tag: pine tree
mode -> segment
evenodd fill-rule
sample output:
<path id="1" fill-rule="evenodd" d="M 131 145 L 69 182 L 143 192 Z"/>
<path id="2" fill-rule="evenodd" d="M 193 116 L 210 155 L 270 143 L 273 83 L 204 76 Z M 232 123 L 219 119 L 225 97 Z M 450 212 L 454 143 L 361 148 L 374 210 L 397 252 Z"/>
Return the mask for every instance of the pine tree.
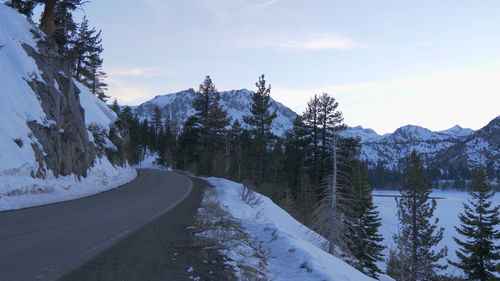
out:
<path id="1" fill-rule="evenodd" d="M 352 186 L 347 171 L 352 159 L 349 157 L 353 154 L 344 150 L 348 146 L 343 145 L 343 141 L 339 133 L 345 126 L 341 123 L 331 123 L 326 129 L 328 133 L 326 140 L 320 144 L 330 153 L 328 159 L 330 163 L 330 167 L 328 175 L 324 177 L 321 185 L 315 185 L 318 191 L 318 204 L 313 212 L 314 220 L 313 228 L 327 239 L 328 243 L 328 252 L 341 257 L 350 256 L 348 245 L 351 243 L 349 235 L 350 215 L 350 205 L 349 201 L 352 193 Z M 316 117 L 308 120 L 311 125 L 311 120 L 315 122 L 316 129 L 312 128 L 316 135 L 313 139 L 320 140 L 321 124 L 319 121 L 319 99 L 316 95 L 311 101 L 307 112 Z M 314 145 L 315 154 L 314 158 L 319 158 L 318 151 L 318 145 Z M 319 170 L 317 168 L 312 170 L 318 175 Z M 341 112 L 339 120 L 343 120 Z M 319 168 L 319 163 L 314 166 Z"/>
<path id="2" fill-rule="evenodd" d="M 210 110 L 215 100 L 221 99 L 218 92 L 210 77 L 208 74 L 203 82 L 199 87 L 199 90 L 193 102 L 193 107 L 195 110 L 195 118 L 196 124 L 202 132 L 201 134 L 204 136 L 209 136 L 209 122 Z"/>
<path id="3" fill-rule="evenodd" d="M 82 22 L 79 26 L 73 39 L 71 40 L 68 52 L 69 57 L 72 59 L 73 63 L 72 69 L 73 75 L 78 81 L 82 82 L 88 86 L 91 87 L 97 73 L 103 62 L 100 56 L 103 50 L 101 35 L 101 31 L 97 32 L 96 28 L 90 28 L 87 18 L 85 16 Z"/>
<path id="4" fill-rule="evenodd" d="M 199 129 L 196 123 L 197 121 L 195 116 L 191 116 L 185 122 L 181 133 L 178 140 L 178 150 L 179 150 L 177 162 L 182 163 L 182 169 L 193 172 L 197 173 L 197 163 L 199 160 L 200 155 L 199 152 L 200 146 Z"/>
<path id="5" fill-rule="evenodd" d="M 440 259 L 446 256 L 447 250 L 445 247 L 435 252 L 434 248 L 442 240 L 444 228 L 438 228 L 438 217 L 432 224 L 431 221 L 436 205 L 435 199 L 430 199 L 431 187 L 430 182 L 426 177 L 423 165 L 415 150 L 411 155 L 405 160 L 405 166 L 400 189 L 401 198 L 396 199 L 398 210 L 398 216 L 400 227 L 400 235 L 394 235 L 394 239 L 399 249 L 401 256 L 408 256 L 409 276 L 391 276 L 399 280 L 408 280 L 412 281 L 421 280 L 435 280 L 437 275 L 436 270 L 447 268 L 437 263 Z"/>
<path id="6" fill-rule="evenodd" d="M 107 74 L 101 69 L 100 68 L 100 64 L 102 64 L 102 60 L 94 61 L 99 63 L 99 65 L 91 65 L 91 67 L 92 73 L 89 87 L 92 93 L 98 97 L 102 101 L 106 102 L 109 97 L 105 92 L 108 88 L 108 84 L 103 80 L 107 78 Z"/>
<path id="7" fill-rule="evenodd" d="M 378 278 L 378 274 L 383 272 L 377 267 L 377 261 L 382 261 L 382 252 L 385 247 L 380 244 L 384 240 L 378 230 L 381 225 L 381 219 L 376 207 L 373 203 L 372 196 L 372 190 L 367 180 L 367 172 L 366 168 L 359 160 L 355 160 L 352 165 L 351 180 L 353 188 L 352 214 L 351 235 L 352 243 L 349 245 L 350 251 L 355 260 L 353 263 L 354 267 L 374 278 Z"/>
<path id="8" fill-rule="evenodd" d="M 57 44 L 59 53 L 64 56 L 67 56 L 70 46 L 71 39 L 76 34 L 77 24 L 74 22 L 72 13 L 81 5 L 80 1 L 68 0 L 70 1 L 60 1 L 56 2 L 54 23 L 55 27 L 54 32 L 52 36 Z"/>
<path id="9" fill-rule="evenodd" d="M 223 149 L 226 131 L 225 130 L 230 123 L 230 118 L 227 117 L 227 112 L 223 110 L 219 104 L 220 96 L 210 77 L 211 76 L 206 76 L 204 81 L 200 86 L 196 96 L 193 102 L 193 106 L 195 110 L 193 124 L 196 128 L 194 132 L 198 133 L 200 147 L 197 149 L 200 153 L 198 169 L 198 173 L 205 175 L 210 175 L 212 171 L 212 161 L 218 149 Z"/>
<path id="10" fill-rule="evenodd" d="M 329 141 L 334 136 L 332 135 L 346 128 L 343 122 L 343 117 L 342 112 L 337 110 L 338 106 L 336 99 L 324 92 L 319 98 L 319 106 L 317 116 L 319 137 L 321 140 L 319 147 L 319 163 L 317 172 L 320 178 L 324 178 L 327 173 L 327 159 L 329 155 Z"/>
<path id="11" fill-rule="evenodd" d="M 154 104 L 153 109 L 151 120 L 153 128 L 154 128 L 154 134 L 156 135 L 160 134 L 161 129 L 162 131 L 163 123 L 163 115 L 161 111 L 161 108 L 156 104 Z"/>
<path id="12" fill-rule="evenodd" d="M 230 156 L 230 167 L 229 171 L 230 175 L 230 178 L 235 180 L 239 182 L 242 180 L 242 163 L 243 161 L 241 137 L 243 130 L 237 118 L 233 123 L 229 132 L 230 144 L 229 142 Z"/>
<path id="13" fill-rule="evenodd" d="M 292 194 L 300 207 L 302 198 L 301 199 L 298 194 L 306 181 L 308 186 L 311 185 L 310 180 L 304 181 L 303 177 L 308 177 L 305 170 L 305 158 L 308 152 L 308 148 L 307 131 L 305 125 L 302 120 L 301 116 L 297 116 L 294 120 L 292 129 L 291 129 L 285 133 L 285 155 L 283 171 L 287 180 L 287 185 L 291 190 Z M 307 210 L 310 212 L 311 209 Z"/>
<path id="14" fill-rule="evenodd" d="M 120 107 L 116 98 L 114 98 L 111 106 L 109 107 L 117 114 L 121 113 L 120 112 Z"/>
<path id="15" fill-rule="evenodd" d="M 169 114 L 167 114 L 164 123 L 164 129 L 162 130 L 163 134 L 160 137 L 160 141 L 158 145 L 159 155 L 157 161 L 160 165 L 170 167 L 174 167 L 174 157 L 176 141 L 173 128 L 172 122 Z"/>
<path id="16" fill-rule="evenodd" d="M 312 160 L 312 181 L 315 186 L 319 186 L 321 182 L 320 172 L 319 174 L 320 158 L 319 148 L 320 142 L 319 117 L 320 102 L 318 96 L 314 95 L 307 104 L 306 111 L 302 114 L 302 119 L 308 129 L 309 138 L 312 145 Z"/>
<path id="17" fill-rule="evenodd" d="M 459 262 L 449 262 L 453 265 L 463 270 L 466 276 L 467 280 L 478 280 L 482 281 L 491 280 L 500 280 L 495 273 L 500 257 L 500 247 L 497 243 L 500 238 L 500 232 L 497 227 L 500 223 L 500 216 L 499 212 L 500 206 L 493 206 L 492 203 L 494 192 L 491 187 L 487 182 L 484 168 L 481 166 L 476 168 L 472 175 L 472 179 L 470 183 L 468 192 L 470 197 L 467 204 L 464 203 L 464 211 L 459 216 L 461 223 L 460 227 L 455 227 L 458 233 L 464 237 L 454 237 L 455 242 L 461 247 L 456 252 Z"/>
<path id="18" fill-rule="evenodd" d="M 263 73 L 256 83 L 257 91 L 255 91 L 252 97 L 252 103 L 250 111 L 252 115 L 243 117 L 244 122 L 249 125 L 258 155 L 257 161 L 258 169 L 257 181 L 261 182 L 263 177 L 264 161 L 268 144 L 273 137 L 271 130 L 272 121 L 277 117 L 276 112 L 271 112 L 271 103 L 270 98 L 271 86 L 266 86 L 266 81 Z"/>

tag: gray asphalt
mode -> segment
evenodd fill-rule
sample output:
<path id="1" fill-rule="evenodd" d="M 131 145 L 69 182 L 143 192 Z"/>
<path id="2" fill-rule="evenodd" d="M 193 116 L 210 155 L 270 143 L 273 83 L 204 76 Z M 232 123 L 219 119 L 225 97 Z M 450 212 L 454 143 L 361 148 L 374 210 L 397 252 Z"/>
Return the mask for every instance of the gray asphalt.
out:
<path id="1" fill-rule="evenodd" d="M 21 280 L 55 280 L 61 276 L 93 258 L 112 245 L 175 206 L 188 196 L 192 188 L 192 183 L 189 177 L 173 172 L 167 172 L 155 170 L 139 170 L 139 177 L 132 182 L 116 189 L 77 200 L 7 212 L 0 212 L 0 280 L 16 281 Z"/>

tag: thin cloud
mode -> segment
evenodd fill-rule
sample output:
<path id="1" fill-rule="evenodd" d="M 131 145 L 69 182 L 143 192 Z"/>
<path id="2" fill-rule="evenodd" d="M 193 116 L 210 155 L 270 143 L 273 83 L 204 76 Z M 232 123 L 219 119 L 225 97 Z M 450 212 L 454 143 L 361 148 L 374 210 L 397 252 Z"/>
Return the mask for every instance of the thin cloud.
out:
<path id="1" fill-rule="evenodd" d="M 120 104 L 125 105 L 137 105 L 150 99 L 155 95 L 156 89 L 146 85 L 131 82 L 126 79 L 116 78 L 116 76 L 111 76 L 108 80 L 109 90 L 107 94 L 111 96 L 112 99 L 117 98 Z"/>
<path id="2" fill-rule="evenodd" d="M 281 1 L 282 0 L 272 0 L 261 4 L 259 4 L 255 7 L 262 8 L 267 7 L 277 3 Z"/>
<path id="3" fill-rule="evenodd" d="M 291 32 L 287 33 L 276 33 L 265 36 L 261 34 L 254 36 L 249 36 L 253 39 L 242 39 L 235 40 L 236 47 L 245 48 L 272 48 L 280 50 L 309 50 L 313 51 L 322 50 L 348 50 L 362 47 L 361 44 L 357 43 L 352 39 L 341 34 L 335 33 L 303 32 L 298 33 L 296 32 Z M 267 38 L 273 38 L 272 40 L 268 40 Z"/>
<path id="4" fill-rule="evenodd" d="M 145 77 L 151 77 L 166 76 L 170 76 L 175 75 L 175 73 L 169 72 L 159 67 L 150 67 L 134 68 L 130 68 L 116 67 L 114 68 L 108 68 L 107 70 L 111 77 L 112 76 L 122 76 Z"/>
<path id="5" fill-rule="evenodd" d="M 336 34 L 312 34 L 314 35 L 304 38 L 290 38 L 279 41 L 275 43 L 275 47 L 289 49 L 319 50 L 338 49 L 352 49 L 356 47 L 356 45 L 353 40 L 342 35 Z"/>

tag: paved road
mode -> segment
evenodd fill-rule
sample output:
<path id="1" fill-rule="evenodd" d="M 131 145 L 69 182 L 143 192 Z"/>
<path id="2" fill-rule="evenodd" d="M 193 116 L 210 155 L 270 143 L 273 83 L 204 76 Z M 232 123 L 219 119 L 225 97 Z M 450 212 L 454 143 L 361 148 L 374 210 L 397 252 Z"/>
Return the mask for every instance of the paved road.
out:
<path id="1" fill-rule="evenodd" d="M 143 226 L 161 214 L 172 208 L 188 196 L 192 188 L 192 182 L 188 177 L 174 172 L 165 172 L 154 170 L 140 170 L 138 178 L 132 182 L 116 189 L 96 195 L 76 200 L 55 204 L 7 212 L 0 212 L 0 280 L 16 281 L 21 280 L 55 280 L 64 274 L 96 256 L 105 249 L 114 244 L 122 238 Z"/>
<path id="2" fill-rule="evenodd" d="M 62 276 L 58 281 L 158 281 L 182 280 L 229 281 L 237 280 L 232 267 L 225 264 L 228 258 L 224 256 L 218 251 L 219 247 L 209 240 L 199 239 L 193 234 L 200 230 L 196 227 L 201 226 L 196 215 L 197 211 L 201 204 L 205 190 L 211 188 L 205 181 L 192 177 L 193 187 L 189 196 L 174 208 L 165 213 L 146 225 L 102 252 L 76 269 Z"/>

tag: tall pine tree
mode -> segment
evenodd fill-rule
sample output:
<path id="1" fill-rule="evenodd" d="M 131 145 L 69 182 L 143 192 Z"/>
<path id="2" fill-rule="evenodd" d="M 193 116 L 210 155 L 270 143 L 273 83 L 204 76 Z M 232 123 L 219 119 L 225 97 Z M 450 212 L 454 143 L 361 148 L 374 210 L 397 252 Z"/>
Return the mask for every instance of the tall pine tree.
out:
<path id="1" fill-rule="evenodd" d="M 198 133 L 199 143 L 200 147 L 198 147 L 199 154 L 199 162 L 197 173 L 204 175 L 210 175 L 212 172 L 212 162 L 218 150 L 224 150 L 225 130 L 230 123 L 230 118 L 227 117 L 227 112 L 219 105 L 220 95 L 208 74 L 201 85 L 193 102 L 195 113 L 193 121 L 193 125 L 195 128 L 194 132 Z"/>
<path id="2" fill-rule="evenodd" d="M 256 83 L 257 90 L 252 97 L 252 103 L 250 111 L 252 115 L 243 117 L 244 122 L 248 124 L 251 129 L 249 130 L 252 134 L 254 143 L 257 150 L 257 165 L 258 172 L 256 181 L 261 182 L 263 177 L 264 161 L 268 145 L 273 136 L 271 129 L 272 122 L 277 116 L 276 112 L 271 112 L 271 103 L 270 98 L 271 86 L 266 86 L 266 81 L 263 73 Z"/>
<path id="3" fill-rule="evenodd" d="M 377 267 L 377 262 L 382 260 L 382 252 L 385 247 L 380 244 L 384 240 L 378 230 L 381 225 L 381 219 L 378 211 L 372 200 L 372 189 L 369 184 L 367 178 L 367 169 L 359 160 L 355 160 L 352 164 L 351 180 L 353 188 L 353 192 L 351 228 L 351 242 L 349 245 L 350 251 L 355 260 L 353 264 L 357 269 L 374 278 L 378 278 L 378 274 L 383 272 Z"/>
<path id="4" fill-rule="evenodd" d="M 329 156 L 330 143 L 335 134 L 344 129 L 345 127 L 343 116 L 341 111 L 337 110 L 338 106 L 338 103 L 335 98 L 326 93 L 319 96 L 319 106 L 317 116 L 319 137 L 321 141 L 320 143 L 318 175 L 322 179 L 326 176 L 328 172 L 326 167 L 328 167 L 327 163 L 327 159 Z"/>
<path id="5" fill-rule="evenodd" d="M 467 280 L 478 280 L 482 281 L 491 280 L 500 280 L 500 278 L 494 273 L 500 259 L 500 246 L 497 245 L 500 238 L 500 231 L 498 231 L 498 226 L 500 222 L 499 206 L 492 205 L 492 199 L 495 193 L 487 182 L 486 176 L 484 168 L 481 166 L 476 168 L 472 175 L 472 179 L 470 183 L 468 192 L 470 197 L 467 204 L 464 203 L 464 211 L 459 216 L 461 223 L 460 227 L 455 227 L 458 233 L 466 239 L 454 237 L 455 242 L 461 247 L 456 252 L 459 262 L 451 262 L 449 263 L 463 270 L 466 276 Z"/>
<path id="6" fill-rule="evenodd" d="M 425 174 L 424 168 L 420 158 L 414 150 L 406 160 L 400 189 L 401 197 L 396 200 L 398 211 L 398 216 L 400 227 L 400 235 L 395 235 L 394 239 L 398 246 L 399 256 L 409 257 L 409 261 L 400 261 L 401 268 L 406 267 L 402 262 L 407 262 L 409 271 L 407 276 L 402 270 L 400 276 L 391 276 L 399 280 L 408 280 L 412 281 L 421 280 L 435 280 L 438 275 L 437 270 L 447 268 L 437 262 L 446 256 L 447 252 L 446 246 L 436 252 L 435 248 L 442 238 L 444 229 L 438 227 L 438 218 L 431 222 L 436 205 L 435 199 L 430 199 L 431 185 Z"/>
<path id="7" fill-rule="evenodd" d="M 320 102 L 318 95 L 314 95 L 307 104 L 306 110 L 303 114 L 302 119 L 307 127 L 311 145 L 312 145 L 312 156 L 310 160 L 312 168 L 311 174 L 312 178 L 312 182 L 314 186 L 319 186 L 322 180 L 320 176 L 320 154 L 319 150 L 320 144 L 320 139 L 321 139 L 319 126 L 320 122 L 319 120 Z"/>
<path id="8" fill-rule="evenodd" d="M 78 81 L 82 82 L 88 86 L 91 87 L 98 71 L 102 64 L 102 60 L 100 56 L 103 50 L 101 35 L 101 31 L 98 32 L 95 28 L 91 28 L 86 17 L 84 17 L 82 22 L 77 29 L 76 34 L 70 43 L 68 54 L 72 61 L 72 69 L 73 75 Z"/>

